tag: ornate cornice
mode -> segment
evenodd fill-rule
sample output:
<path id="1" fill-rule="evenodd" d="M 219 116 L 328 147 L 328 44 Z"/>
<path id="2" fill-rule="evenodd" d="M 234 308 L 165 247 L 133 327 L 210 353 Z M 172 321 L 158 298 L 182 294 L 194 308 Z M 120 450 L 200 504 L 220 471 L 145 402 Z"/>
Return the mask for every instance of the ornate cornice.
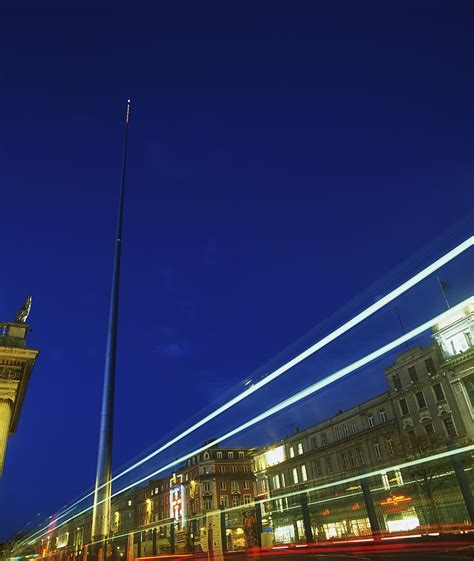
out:
<path id="1" fill-rule="evenodd" d="M 9 434 L 13 434 L 16 430 L 18 423 L 24 398 L 29 380 L 36 358 L 39 353 L 38 350 L 15 347 L 10 347 L 0 346 L 0 383 L 7 392 L 8 396 L 13 398 L 12 413 Z"/>

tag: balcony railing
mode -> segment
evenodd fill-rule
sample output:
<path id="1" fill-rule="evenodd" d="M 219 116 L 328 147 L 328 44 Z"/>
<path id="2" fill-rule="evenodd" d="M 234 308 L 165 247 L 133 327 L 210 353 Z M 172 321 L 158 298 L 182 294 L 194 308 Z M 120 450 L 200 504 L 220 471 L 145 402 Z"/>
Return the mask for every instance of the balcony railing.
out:
<path id="1" fill-rule="evenodd" d="M 26 345 L 26 337 L 28 330 L 28 326 L 24 324 L 19 323 L 7 322 L 0 322 L 0 346 L 19 347 L 24 348 Z"/>

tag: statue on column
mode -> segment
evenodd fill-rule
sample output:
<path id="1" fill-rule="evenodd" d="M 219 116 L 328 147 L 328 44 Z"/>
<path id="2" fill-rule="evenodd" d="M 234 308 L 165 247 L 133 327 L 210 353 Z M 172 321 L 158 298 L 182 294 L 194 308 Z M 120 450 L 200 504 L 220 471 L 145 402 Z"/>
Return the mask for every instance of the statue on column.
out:
<path id="1" fill-rule="evenodd" d="M 31 296 L 27 296 L 23 305 L 23 306 L 18 312 L 16 316 L 16 322 L 19 323 L 26 323 L 28 317 L 30 313 L 32 301 L 32 297 Z"/>

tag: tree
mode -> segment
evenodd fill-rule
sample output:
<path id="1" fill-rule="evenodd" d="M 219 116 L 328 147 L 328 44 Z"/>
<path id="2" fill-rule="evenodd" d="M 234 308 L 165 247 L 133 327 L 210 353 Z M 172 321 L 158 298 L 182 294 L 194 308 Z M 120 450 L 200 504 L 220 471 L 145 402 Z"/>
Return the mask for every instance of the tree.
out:
<path id="1" fill-rule="evenodd" d="M 437 497 L 446 480 L 442 475 L 452 471 L 453 467 L 448 458 L 433 461 L 421 462 L 403 470 L 404 479 L 412 482 L 416 488 L 424 514 L 425 522 L 436 525 L 441 523 L 441 519 Z M 436 435 L 420 435 L 413 432 L 400 435 L 393 445 L 395 452 L 401 462 L 426 458 L 447 450 L 447 439 Z"/>

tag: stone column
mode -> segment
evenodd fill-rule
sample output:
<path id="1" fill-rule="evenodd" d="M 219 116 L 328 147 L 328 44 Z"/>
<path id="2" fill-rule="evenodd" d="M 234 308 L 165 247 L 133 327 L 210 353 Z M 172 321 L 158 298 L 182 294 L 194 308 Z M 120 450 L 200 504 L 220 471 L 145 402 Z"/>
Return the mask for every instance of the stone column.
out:
<path id="1" fill-rule="evenodd" d="M 302 486 L 300 489 L 300 500 L 302 511 L 303 521 L 306 543 L 311 543 L 314 541 L 312 527 L 311 522 L 311 518 L 308 503 L 308 498 L 306 490 Z"/>
<path id="2" fill-rule="evenodd" d="M 376 510 L 371 492 L 369 481 L 364 477 L 360 478 L 360 483 L 362 490 L 363 496 L 370 524 L 372 533 L 375 540 L 380 539 L 381 535 L 381 529 L 379 521 L 377 515 Z"/>
<path id="3" fill-rule="evenodd" d="M 472 491 L 467 477 L 464 468 L 460 455 L 455 455 L 450 457 L 455 473 L 465 504 L 471 523 L 474 523 L 474 500 Z M 454 450 L 458 447 L 452 440 L 448 445 L 448 450 Z"/>
<path id="4" fill-rule="evenodd" d="M 11 401 L 6 399 L 0 399 L 0 476 L 2 474 L 7 443 L 8 441 L 11 418 L 12 412 Z"/>

